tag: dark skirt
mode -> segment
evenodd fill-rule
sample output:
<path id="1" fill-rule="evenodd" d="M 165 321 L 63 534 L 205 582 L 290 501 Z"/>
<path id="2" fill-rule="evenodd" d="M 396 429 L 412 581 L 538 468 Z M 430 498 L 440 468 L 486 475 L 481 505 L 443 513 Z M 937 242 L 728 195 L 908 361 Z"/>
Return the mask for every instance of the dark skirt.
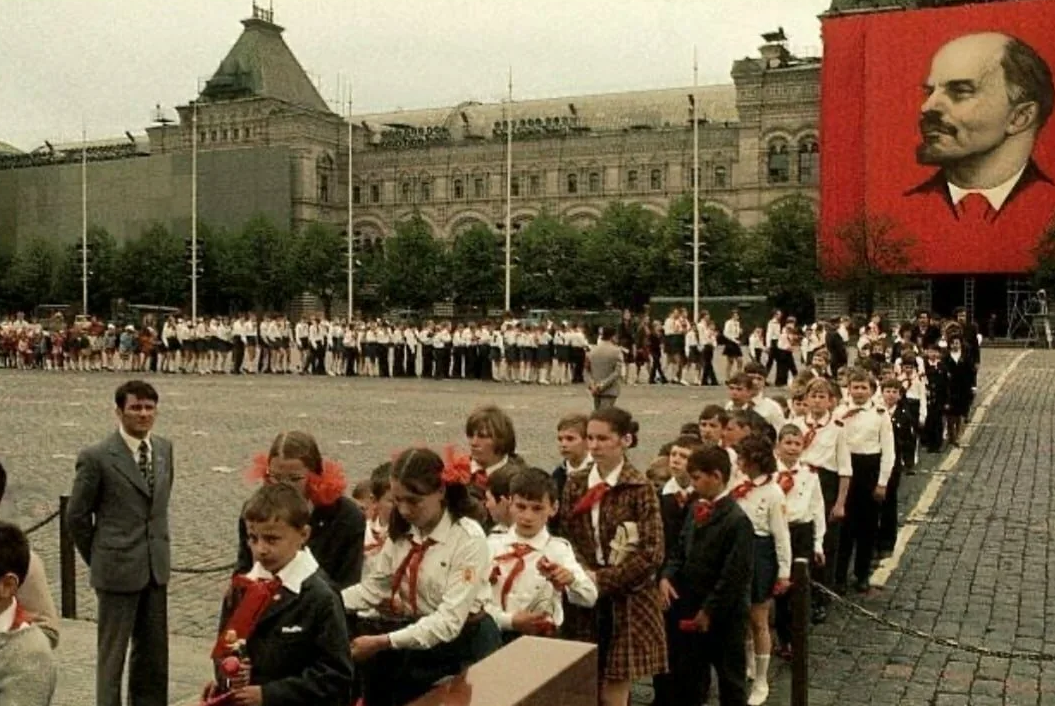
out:
<path id="1" fill-rule="evenodd" d="M 773 597 L 773 590 L 778 577 L 778 564 L 774 538 L 770 536 L 761 537 L 756 535 L 754 539 L 754 569 L 751 588 L 751 604 L 758 604 L 763 603 Z"/>
<path id="2" fill-rule="evenodd" d="M 530 364 L 536 360 L 537 354 L 537 348 L 526 346 L 520 349 L 521 355 L 521 361 Z"/>
<path id="3" fill-rule="evenodd" d="M 544 345 L 537 348 L 535 352 L 535 362 L 541 365 L 548 365 L 552 359 L 552 352 L 550 346 Z"/>
<path id="4" fill-rule="evenodd" d="M 167 347 L 169 351 L 180 351 L 182 347 L 178 339 L 174 337 L 167 338 Z"/>
<path id="5" fill-rule="evenodd" d="M 245 343 L 249 346 L 253 346 L 257 345 L 257 336 L 253 335 L 247 335 L 245 338 Z"/>
<path id="6" fill-rule="evenodd" d="M 520 349 L 515 345 L 511 345 L 505 348 L 505 361 L 513 363 L 520 361 Z"/>
<path id="7" fill-rule="evenodd" d="M 458 636 L 451 642 L 441 644 L 427 650 L 386 650 L 358 665 L 362 681 L 362 693 L 366 704 L 384 706 L 399 706 L 412 702 L 431 690 L 436 681 L 462 673 L 471 666 L 503 647 L 501 632 L 492 618 L 485 613 L 478 616 L 471 616 Z M 407 624 L 388 621 L 359 620 L 353 627 L 353 635 L 387 634 Z"/>
<path id="8" fill-rule="evenodd" d="M 666 337 L 666 346 L 668 355 L 683 355 L 685 346 L 685 334 L 672 334 Z"/>
<path id="9" fill-rule="evenodd" d="M 730 358 L 740 358 L 743 356 L 741 347 L 738 343 L 727 338 L 723 347 L 723 356 Z"/>
<path id="10" fill-rule="evenodd" d="M 570 346 L 566 345 L 557 345 L 555 348 L 556 359 L 559 363 L 566 364 L 570 362 Z"/>
<path id="11" fill-rule="evenodd" d="M 501 361 L 502 357 L 502 349 L 498 347 L 490 347 L 490 360 L 493 362 L 497 362 Z"/>

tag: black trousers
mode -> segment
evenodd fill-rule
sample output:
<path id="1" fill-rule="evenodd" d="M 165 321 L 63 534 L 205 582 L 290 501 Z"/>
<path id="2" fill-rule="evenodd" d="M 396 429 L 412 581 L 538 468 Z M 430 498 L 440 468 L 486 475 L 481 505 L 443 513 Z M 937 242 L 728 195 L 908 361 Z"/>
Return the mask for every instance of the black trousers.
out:
<path id="1" fill-rule="evenodd" d="M 879 477 L 881 454 L 868 455 L 852 454 L 853 475 L 848 494 L 845 523 L 839 544 L 835 578 L 837 585 L 846 584 L 852 556 L 855 579 L 859 582 L 865 582 L 869 580 L 878 527 L 879 505 L 873 496 Z"/>
<path id="2" fill-rule="evenodd" d="M 393 354 L 393 377 L 405 377 L 405 355 L 406 347 L 401 342 L 394 345 Z"/>
<path id="3" fill-rule="evenodd" d="M 879 552 L 892 552 L 896 543 L 898 528 L 898 491 L 903 468 L 896 463 L 886 487 L 886 495 L 879 512 L 878 531 L 876 544 Z"/>
<path id="4" fill-rule="evenodd" d="M 355 348 L 350 348 L 346 350 L 346 376 L 358 376 L 358 369 L 359 349 Z"/>
<path id="5" fill-rule="evenodd" d="M 433 373 L 435 354 L 436 349 L 429 343 L 425 343 L 422 348 L 422 360 L 423 362 L 421 375 L 422 379 L 432 377 Z"/>
<path id="6" fill-rule="evenodd" d="M 661 357 L 657 355 L 651 355 L 651 368 L 649 376 L 649 383 L 652 384 L 656 382 L 667 383 L 667 379 L 666 379 L 662 369 L 662 364 Z"/>
<path id="7" fill-rule="evenodd" d="M 232 363 L 232 371 L 236 374 L 241 374 L 245 355 L 245 343 L 241 337 L 236 337 L 233 342 Z"/>
<path id="8" fill-rule="evenodd" d="M 702 385 L 712 385 L 716 386 L 719 384 L 713 364 L 715 347 L 709 344 L 703 347 L 702 352 Z"/>
<path id="9" fill-rule="evenodd" d="M 571 348 L 572 377 L 572 382 L 576 384 L 580 384 L 584 382 L 585 354 L 585 350 L 581 348 Z"/>
<path id="10" fill-rule="evenodd" d="M 833 522 L 831 518 L 831 511 L 837 501 L 840 481 L 840 477 L 837 472 L 824 469 L 819 469 L 818 474 L 824 502 L 826 521 L 826 527 L 823 545 L 825 558 L 825 566 L 813 565 L 811 572 L 813 580 L 827 587 L 832 588 L 834 584 L 834 575 L 841 535 L 843 528 L 843 521 Z M 813 604 L 817 606 L 827 605 L 828 598 L 816 590 L 813 594 Z"/>
<path id="11" fill-rule="evenodd" d="M 670 668 L 666 681 L 657 692 L 656 704 L 698 706 L 704 702 L 711 685 L 711 669 L 716 672 L 720 706 L 744 706 L 746 702 L 746 666 L 745 641 L 748 618 L 746 614 L 735 616 L 714 616 L 708 633 L 684 632 L 678 629 L 678 621 L 695 617 L 696 610 L 682 601 L 676 601 L 667 613 Z M 666 690 L 666 700 L 659 699 L 661 690 Z"/>
<path id="12" fill-rule="evenodd" d="M 794 358 L 794 352 L 789 350 L 777 349 L 776 378 L 775 384 L 779 386 L 784 386 L 788 384 L 788 377 L 797 375 L 798 370 Z"/>
<path id="13" fill-rule="evenodd" d="M 451 373 L 452 378 L 458 379 L 463 377 L 465 358 L 465 346 L 457 346 L 453 348 L 453 361 Z"/>
<path id="14" fill-rule="evenodd" d="M 928 399 L 927 417 L 921 437 L 921 442 L 929 452 L 939 452 L 942 446 L 944 427 L 944 415 L 942 409 L 942 403 L 931 404 Z"/>
<path id="15" fill-rule="evenodd" d="M 167 622 L 167 586 L 151 583 L 139 592 L 123 593 L 97 591 L 98 606 L 96 688 L 96 706 L 122 706 L 121 689 L 126 653 L 131 642 L 131 649 L 128 661 L 128 679 L 129 703 L 135 706 L 168 706 L 168 690 L 169 652 Z"/>
<path id="16" fill-rule="evenodd" d="M 417 361 L 416 351 L 416 347 L 406 346 L 406 353 L 405 376 L 408 377 L 416 377 L 417 373 L 416 365 Z"/>
<path id="17" fill-rule="evenodd" d="M 768 357 L 766 365 L 766 372 L 767 378 L 772 371 L 776 363 L 779 356 L 779 349 L 777 341 L 774 340 L 769 343 L 768 350 Z M 776 380 L 776 384 L 781 384 L 779 377 Z"/>
<path id="18" fill-rule="evenodd" d="M 808 559 L 812 566 L 813 548 L 815 535 L 813 522 L 789 524 L 792 553 L 793 559 L 802 558 Z M 790 645 L 791 641 L 792 612 L 791 607 L 791 590 L 775 598 L 775 621 L 778 638 L 781 644 Z"/>

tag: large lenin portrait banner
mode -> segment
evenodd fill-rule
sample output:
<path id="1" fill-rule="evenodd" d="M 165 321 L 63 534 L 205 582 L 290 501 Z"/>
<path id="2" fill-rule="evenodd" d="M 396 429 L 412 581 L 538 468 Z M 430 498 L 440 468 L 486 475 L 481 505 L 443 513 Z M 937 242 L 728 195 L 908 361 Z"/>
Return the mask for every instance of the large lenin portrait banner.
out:
<path id="1" fill-rule="evenodd" d="M 886 268 L 925 274 L 1021 273 L 1034 269 L 1036 244 L 1055 216 L 1055 139 L 1052 70 L 1055 66 L 1055 0 L 1021 0 L 921 10 L 833 16 L 823 19 L 824 52 L 821 94 L 821 259 L 828 274 L 858 266 L 858 240 L 870 238 L 875 251 L 899 249 L 904 253 L 900 263 Z"/>

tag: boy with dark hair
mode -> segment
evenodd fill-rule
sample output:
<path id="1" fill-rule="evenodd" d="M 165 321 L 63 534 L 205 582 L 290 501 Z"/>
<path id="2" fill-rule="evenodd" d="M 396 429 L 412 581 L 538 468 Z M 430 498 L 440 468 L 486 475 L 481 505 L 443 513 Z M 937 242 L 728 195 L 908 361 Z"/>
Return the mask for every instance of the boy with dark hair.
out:
<path id="1" fill-rule="evenodd" d="M 350 702 L 353 670 L 349 648 L 349 639 L 341 599 L 323 576 L 313 556 L 303 548 L 310 532 L 310 508 L 301 493 L 291 486 L 280 483 L 261 486 L 246 502 L 241 513 L 246 523 L 250 547 L 255 564 L 247 574 L 234 576 L 221 612 L 221 629 L 212 656 L 218 660 L 242 653 L 241 670 L 223 680 L 234 703 L 256 706 L 346 706 Z M 207 697 L 219 696 L 216 683 L 207 686 Z"/>
<path id="2" fill-rule="evenodd" d="M 562 598 L 566 597 L 571 604 L 586 608 L 593 607 L 597 599 L 597 587 L 576 559 L 572 545 L 565 539 L 552 536 L 547 529 L 548 522 L 557 511 L 556 484 L 550 475 L 537 467 L 518 471 L 510 484 L 511 514 L 515 521 L 506 533 L 489 535 L 488 543 L 492 558 L 491 582 L 494 601 L 489 611 L 503 633 L 506 644 L 523 634 L 553 635 L 563 622 Z"/>
<path id="3" fill-rule="evenodd" d="M 512 523 L 512 518 L 510 512 L 510 486 L 512 478 L 519 470 L 506 466 L 489 475 L 484 498 L 484 503 L 488 513 L 490 521 L 489 534 L 500 534 L 508 531 Z"/>
<path id="4" fill-rule="evenodd" d="M 927 403 L 926 416 L 920 442 L 929 453 L 940 453 L 943 445 L 944 429 L 944 417 L 949 398 L 950 378 L 948 369 L 944 361 L 940 346 L 935 342 L 926 347 L 925 375 L 927 388 Z"/>
<path id="5" fill-rule="evenodd" d="M 593 465 L 593 460 L 588 451 L 586 441 L 586 433 L 588 418 L 582 414 L 568 414 L 559 420 L 557 426 L 557 442 L 562 461 L 552 473 L 557 489 L 557 499 L 562 498 L 565 484 L 569 475 L 576 472 L 588 470 Z M 549 526 L 551 532 L 557 533 L 558 527 L 556 516 Z"/>
<path id="6" fill-rule="evenodd" d="M 915 433 L 916 421 L 907 400 L 904 396 L 902 383 L 896 379 L 882 382 L 881 387 L 883 406 L 889 414 L 894 436 L 894 465 L 887 486 L 885 498 L 880 506 L 878 529 L 876 544 L 876 556 L 881 560 L 891 556 L 895 547 L 898 527 L 897 495 L 901 476 L 908 465 L 908 460 L 914 457 L 916 440 Z"/>
<path id="7" fill-rule="evenodd" d="M 19 602 L 16 595 L 29 570 L 30 556 L 28 541 L 23 533 L 17 526 L 0 521 L 0 704 L 16 704 L 20 706 L 48 706 L 54 693 L 57 679 L 57 663 L 48 640 L 39 627 L 33 624 L 24 607 Z"/>
<path id="8" fill-rule="evenodd" d="M 20 583 L 16 597 L 21 607 L 34 624 L 41 629 L 48 638 L 52 648 L 57 647 L 59 639 L 59 618 L 48 584 L 43 564 L 39 556 L 29 548 L 29 562 L 26 575 Z M 0 462 L 0 502 L 3 501 L 7 485 L 7 471 Z"/>
<path id="9" fill-rule="evenodd" d="M 662 569 L 659 587 L 662 601 L 668 610 L 668 624 L 677 628 L 667 634 L 672 646 L 670 653 L 670 704 L 697 706 L 703 703 L 711 666 L 717 672 L 720 706 L 744 706 L 746 702 L 746 673 L 745 636 L 749 612 L 749 598 L 754 560 L 754 532 L 752 523 L 727 490 L 731 471 L 728 455 L 720 448 L 705 448 L 693 451 L 686 464 L 698 499 L 693 505 L 675 549 Z"/>

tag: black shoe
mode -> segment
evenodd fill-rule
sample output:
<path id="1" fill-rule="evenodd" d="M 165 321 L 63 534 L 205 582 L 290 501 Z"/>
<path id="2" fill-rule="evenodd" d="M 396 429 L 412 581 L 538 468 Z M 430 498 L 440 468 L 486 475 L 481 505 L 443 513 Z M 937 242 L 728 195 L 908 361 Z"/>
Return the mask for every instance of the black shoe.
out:
<path id="1" fill-rule="evenodd" d="M 859 594 L 867 594 L 871 588 L 870 583 L 866 580 L 859 580 L 854 584 L 855 591 Z"/>

